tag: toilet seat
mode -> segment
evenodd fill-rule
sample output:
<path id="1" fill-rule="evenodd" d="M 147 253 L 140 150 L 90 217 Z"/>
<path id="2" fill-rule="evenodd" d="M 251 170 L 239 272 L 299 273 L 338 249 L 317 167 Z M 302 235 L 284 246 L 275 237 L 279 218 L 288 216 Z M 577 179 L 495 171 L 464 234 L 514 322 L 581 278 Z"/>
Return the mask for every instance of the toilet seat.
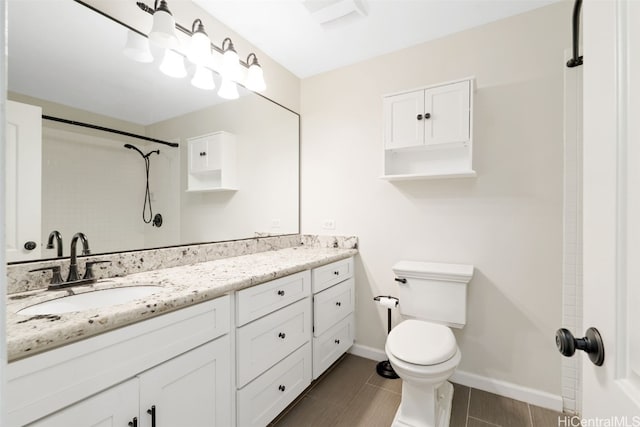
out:
<path id="1" fill-rule="evenodd" d="M 411 364 L 425 366 L 436 365 L 444 362 L 452 358 L 458 350 L 455 337 L 450 329 L 445 326 L 421 320 L 410 319 L 402 322 L 392 329 L 388 336 L 386 348 L 398 359 Z"/>

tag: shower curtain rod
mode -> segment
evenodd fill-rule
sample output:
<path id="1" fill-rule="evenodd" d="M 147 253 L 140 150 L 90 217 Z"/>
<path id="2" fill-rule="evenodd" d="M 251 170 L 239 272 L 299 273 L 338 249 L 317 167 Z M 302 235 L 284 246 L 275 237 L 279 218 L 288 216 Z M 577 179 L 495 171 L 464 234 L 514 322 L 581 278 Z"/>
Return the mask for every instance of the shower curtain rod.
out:
<path id="1" fill-rule="evenodd" d="M 46 115 L 42 115 L 42 119 L 78 126 L 102 131 L 121 135 L 136 138 L 142 140 L 153 142 L 165 145 L 172 147 L 179 147 L 179 143 L 168 142 L 163 140 L 152 138 L 123 131 L 119 130 L 96 125 L 50 116 Z"/>
<path id="2" fill-rule="evenodd" d="M 573 56 L 567 63 L 567 67 L 571 68 L 583 65 L 583 57 L 579 55 L 579 35 L 580 19 L 580 15 L 582 0 L 576 0 L 574 5 L 573 18 L 573 27 L 572 31 L 573 39 Z"/>

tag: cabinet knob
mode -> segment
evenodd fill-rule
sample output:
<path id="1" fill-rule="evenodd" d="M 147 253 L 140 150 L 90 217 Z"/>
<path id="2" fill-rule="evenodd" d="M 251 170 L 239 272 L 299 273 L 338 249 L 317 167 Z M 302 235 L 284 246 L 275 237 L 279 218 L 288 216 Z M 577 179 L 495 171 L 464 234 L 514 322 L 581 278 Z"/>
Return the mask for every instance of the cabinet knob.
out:
<path id="1" fill-rule="evenodd" d="M 335 344 L 340 344 L 340 340 L 338 339 L 336 339 L 334 340 Z"/>
<path id="2" fill-rule="evenodd" d="M 334 273 L 333 271 L 334 275 L 339 275 L 340 274 L 339 271 L 334 271 Z"/>
<path id="3" fill-rule="evenodd" d="M 282 392 L 284 392 L 286 389 L 285 385 L 281 385 L 283 384 L 279 385 L 278 389 Z"/>
<path id="4" fill-rule="evenodd" d="M 202 156 L 206 156 L 207 153 L 205 152 L 200 152 L 199 155 Z"/>
<path id="5" fill-rule="evenodd" d="M 138 422 L 137 417 L 134 417 L 132 421 L 128 422 L 128 426 L 132 427 L 136 427 L 138 426 Z"/>
<path id="6" fill-rule="evenodd" d="M 285 295 L 285 291 L 283 290 L 278 290 L 277 293 L 279 296 L 283 296 Z"/>
<path id="7" fill-rule="evenodd" d="M 334 304 L 339 307 L 341 306 L 341 302 L 339 301 L 338 301 Z"/>
<path id="8" fill-rule="evenodd" d="M 423 115 L 422 114 L 418 114 L 417 116 L 417 120 L 421 120 L 423 119 Z"/>
<path id="9" fill-rule="evenodd" d="M 425 113 L 424 116 L 425 121 L 426 119 L 430 119 L 431 115 L 430 113 Z"/>
<path id="10" fill-rule="evenodd" d="M 279 338 L 284 339 L 285 339 L 286 335 L 286 334 L 282 332 L 281 331 L 278 335 Z"/>
<path id="11" fill-rule="evenodd" d="M 29 251 L 36 249 L 37 245 L 34 241 L 28 241 L 24 243 L 24 248 Z"/>

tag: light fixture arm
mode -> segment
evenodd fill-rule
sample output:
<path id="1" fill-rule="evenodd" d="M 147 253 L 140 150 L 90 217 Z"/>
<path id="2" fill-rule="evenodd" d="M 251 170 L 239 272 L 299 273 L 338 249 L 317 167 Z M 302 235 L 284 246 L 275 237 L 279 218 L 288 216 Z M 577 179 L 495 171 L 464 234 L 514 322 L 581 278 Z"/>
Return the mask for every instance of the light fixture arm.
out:
<path id="1" fill-rule="evenodd" d="M 252 51 L 247 57 L 246 62 L 248 65 L 249 66 L 256 65 L 260 66 L 256 55 Z"/>
<path id="2" fill-rule="evenodd" d="M 230 44 L 231 49 L 235 50 L 232 43 L 231 39 L 228 37 L 223 40 L 222 47 L 219 47 L 212 42 L 211 46 L 213 50 L 221 54 L 223 54 L 225 50 L 223 48 L 226 41 L 228 40 Z M 143 11 L 151 15 L 155 12 L 155 9 L 147 5 L 143 1 L 139 1 L 135 4 Z M 180 31 L 186 35 L 191 37 L 195 31 L 191 31 L 187 28 L 176 22 L 175 27 Z M 239 63 L 246 68 L 249 68 L 250 64 L 240 59 Z M 162 8 L 162 3 L 164 2 L 166 8 L 166 3 L 162 0 L 155 0 L 155 2 L 161 1 L 160 8 Z M 197 21 L 203 22 L 199 19 L 195 19 L 194 23 Z M 192 30 L 194 27 L 192 24 Z"/>
<path id="3" fill-rule="evenodd" d="M 208 36 L 206 32 L 203 24 L 201 20 L 202 19 L 196 18 L 192 24 L 192 28 L 191 31 L 193 35 L 197 32 L 204 34 L 206 36 Z M 197 28 L 196 26 L 197 23 Z"/>

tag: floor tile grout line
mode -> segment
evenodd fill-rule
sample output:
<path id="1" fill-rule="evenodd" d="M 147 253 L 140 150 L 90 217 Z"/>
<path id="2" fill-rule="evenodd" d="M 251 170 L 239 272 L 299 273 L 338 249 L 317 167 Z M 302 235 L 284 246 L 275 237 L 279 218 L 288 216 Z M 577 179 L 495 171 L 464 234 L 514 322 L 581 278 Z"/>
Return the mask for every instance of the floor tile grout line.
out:
<path id="1" fill-rule="evenodd" d="M 466 412 L 465 417 L 465 427 L 468 427 L 469 412 L 471 399 L 471 387 L 468 387 L 468 396 Z"/>
<path id="2" fill-rule="evenodd" d="M 370 382 L 365 382 L 364 385 L 367 385 L 384 391 L 389 392 L 393 394 L 401 396 L 402 394 L 401 392 L 397 392 L 381 386 L 376 384 L 368 383 Z"/>
<path id="3" fill-rule="evenodd" d="M 337 417 L 335 423 L 336 425 L 340 424 L 340 421 L 344 414 L 349 410 L 350 410 L 350 403 L 354 401 L 358 395 L 360 393 L 361 393 L 365 386 L 367 385 L 365 381 L 361 386 L 356 393 L 354 393 L 352 397 L 349 401 L 340 412 L 340 413 Z"/>
<path id="4" fill-rule="evenodd" d="M 482 419 L 470 416 L 467 417 L 467 423 L 469 418 L 470 419 L 471 419 L 482 422 L 482 423 L 487 424 L 491 426 L 498 427 L 502 427 L 501 425 L 492 423 Z"/>
<path id="5" fill-rule="evenodd" d="M 533 419 L 532 414 L 531 405 L 527 403 L 528 412 L 529 416 L 530 426 L 533 427 L 534 427 Z"/>

